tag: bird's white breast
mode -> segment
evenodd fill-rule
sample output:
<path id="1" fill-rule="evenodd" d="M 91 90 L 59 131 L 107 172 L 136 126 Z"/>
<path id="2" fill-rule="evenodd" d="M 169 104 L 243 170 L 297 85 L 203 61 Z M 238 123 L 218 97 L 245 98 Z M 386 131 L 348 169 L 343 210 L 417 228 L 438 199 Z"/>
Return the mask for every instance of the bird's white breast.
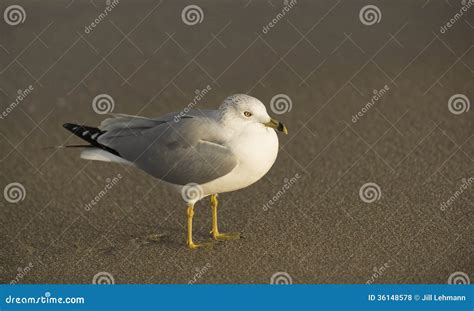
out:
<path id="1" fill-rule="evenodd" d="M 233 191 L 244 188 L 254 183 L 260 179 L 270 170 L 276 159 L 278 151 L 278 140 L 277 135 L 273 129 L 262 126 L 252 130 L 244 131 L 230 140 L 228 144 L 238 159 L 238 165 L 228 174 L 208 183 L 201 185 L 205 195 Z"/>

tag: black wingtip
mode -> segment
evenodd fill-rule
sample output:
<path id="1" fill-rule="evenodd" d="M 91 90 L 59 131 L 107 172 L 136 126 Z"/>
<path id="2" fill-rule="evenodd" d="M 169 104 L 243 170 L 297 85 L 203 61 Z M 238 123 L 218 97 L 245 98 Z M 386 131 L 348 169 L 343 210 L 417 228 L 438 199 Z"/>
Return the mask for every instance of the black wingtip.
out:
<path id="1" fill-rule="evenodd" d="M 66 129 L 70 131 L 74 132 L 74 130 L 78 127 L 79 127 L 78 125 L 69 123 L 64 123 L 62 126 Z"/>
<path id="2" fill-rule="evenodd" d="M 100 130 L 96 128 L 83 125 L 74 124 L 70 123 L 64 123 L 63 126 L 66 129 L 70 131 L 74 134 L 84 139 L 82 133 L 87 130 L 95 132 L 101 132 Z"/>
<path id="3" fill-rule="evenodd" d="M 91 144 L 92 146 L 100 148 L 109 152 L 115 155 L 120 156 L 120 155 L 117 151 L 98 142 L 97 139 L 105 132 L 97 128 L 88 126 L 69 123 L 63 123 L 63 127 L 82 139 Z"/>

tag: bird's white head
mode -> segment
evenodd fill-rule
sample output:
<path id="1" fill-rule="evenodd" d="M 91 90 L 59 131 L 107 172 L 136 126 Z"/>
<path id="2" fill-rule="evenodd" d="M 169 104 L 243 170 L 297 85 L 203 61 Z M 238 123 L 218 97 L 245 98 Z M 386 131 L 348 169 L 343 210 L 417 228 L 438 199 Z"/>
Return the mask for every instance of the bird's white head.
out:
<path id="1" fill-rule="evenodd" d="M 240 124 L 240 126 L 245 125 L 264 126 L 272 128 L 287 134 L 287 129 L 284 124 L 271 118 L 268 114 L 265 105 L 258 99 L 248 95 L 242 94 L 236 94 L 226 98 L 223 103 L 219 108 L 221 121 L 227 123 L 227 124 L 232 123 Z"/>

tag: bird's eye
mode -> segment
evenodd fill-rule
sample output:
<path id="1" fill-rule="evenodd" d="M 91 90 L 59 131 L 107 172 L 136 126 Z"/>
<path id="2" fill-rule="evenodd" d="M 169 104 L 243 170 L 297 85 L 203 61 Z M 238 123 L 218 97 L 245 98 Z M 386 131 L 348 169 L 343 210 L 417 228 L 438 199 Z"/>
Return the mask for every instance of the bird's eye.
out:
<path id="1" fill-rule="evenodd" d="M 245 117 L 251 117 L 252 115 L 252 113 L 248 111 L 245 111 L 244 114 Z"/>

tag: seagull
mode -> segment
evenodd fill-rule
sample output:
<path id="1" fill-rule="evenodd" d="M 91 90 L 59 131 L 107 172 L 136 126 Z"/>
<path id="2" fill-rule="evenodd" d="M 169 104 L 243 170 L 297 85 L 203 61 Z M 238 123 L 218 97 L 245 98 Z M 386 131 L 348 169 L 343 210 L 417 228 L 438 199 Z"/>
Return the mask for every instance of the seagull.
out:
<path id="1" fill-rule="evenodd" d="M 155 118 L 150 118 L 121 114 L 114 114 L 102 121 L 99 127 L 94 127 L 67 123 L 62 126 L 88 143 L 88 145 L 73 145 L 64 147 L 87 147 L 80 154 L 82 159 L 119 163 L 135 167 L 173 187 L 176 191 L 180 192 L 187 205 L 187 246 L 191 249 L 212 245 L 213 242 L 197 244 L 193 240 L 192 229 L 195 203 L 209 195 L 212 212 L 212 224 L 211 237 L 217 241 L 238 239 L 242 237 L 240 232 L 224 233 L 219 232 L 217 218 L 218 194 L 242 189 L 251 185 L 261 179 L 271 168 L 277 157 L 279 146 L 276 130 L 288 134 L 286 125 L 270 117 L 263 103 L 256 98 L 243 94 L 236 94 L 226 98 L 217 110 L 192 109 L 187 112 L 171 113 Z"/>

